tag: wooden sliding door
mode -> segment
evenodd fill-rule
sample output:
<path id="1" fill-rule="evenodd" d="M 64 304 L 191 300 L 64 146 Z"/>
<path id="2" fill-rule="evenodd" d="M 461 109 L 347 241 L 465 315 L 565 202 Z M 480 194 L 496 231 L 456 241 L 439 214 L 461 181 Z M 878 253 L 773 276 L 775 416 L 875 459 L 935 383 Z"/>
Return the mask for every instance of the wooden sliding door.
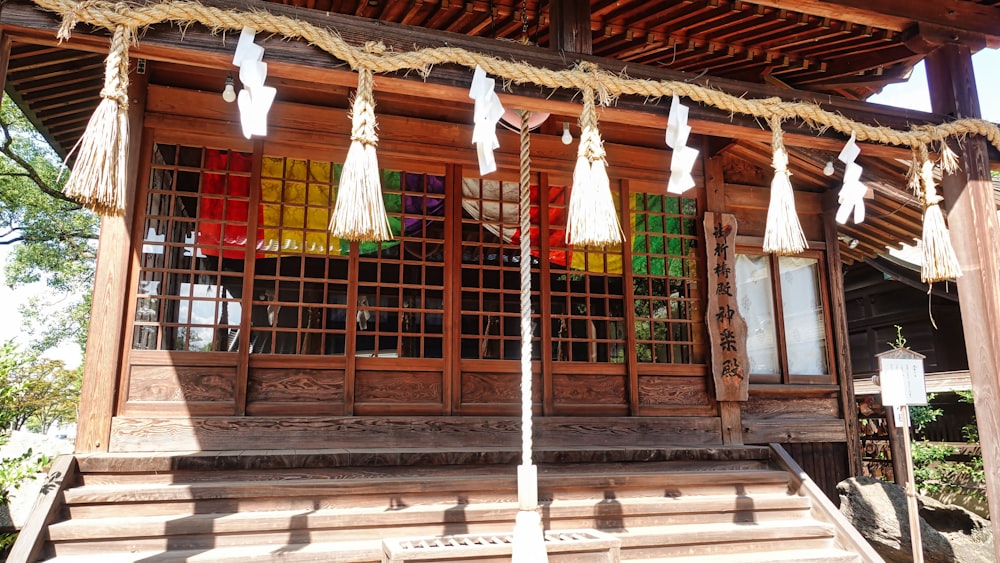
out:
<path id="1" fill-rule="evenodd" d="M 350 242 L 332 237 L 328 227 L 340 186 L 343 155 L 323 146 L 236 141 L 156 129 L 146 143 L 146 169 L 135 233 L 142 246 L 136 249 L 131 313 L 131 347 L 120 397 L 121 414 L 286 416 L 355 415 L 508 415 L 520 410 L 520 241 L 518 184 L 502 172 L 484 179 L 450 163 L 388 159 L 381 162 L 382 193 L 392 237 L 383 242 Z M 627 242 L 603 248 L 570 248 L 564 240 L 571 181 L 541 173 L 531 176 L 531 240 L 532 360 L 537 410 L 551 415 L 708 414 L 700 277 L 704 262 L 698 246 L 698 198 L 663 195 L 662 187 L 616 179 L 612 189 Z"/>

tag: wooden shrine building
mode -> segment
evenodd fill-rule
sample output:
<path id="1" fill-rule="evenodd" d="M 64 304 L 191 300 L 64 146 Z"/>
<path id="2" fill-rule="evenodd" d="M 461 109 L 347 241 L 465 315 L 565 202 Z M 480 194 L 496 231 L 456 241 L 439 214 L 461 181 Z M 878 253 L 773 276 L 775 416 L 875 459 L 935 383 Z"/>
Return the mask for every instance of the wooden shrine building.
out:
<path id="1" fill-rule="evenodd" d="M 922 202 L 907 186 L 912 142 L 878 138 L 860 125 L 921 137 L 933 160 L 949 140 L 963 170 L 943 177 L 944 209 L 964 275 L 959 281 L 971 371 L 985 402 L 997 400 L 997 219 L 987 176 L 998 150 L 980 133 L 945 127 L 978 116 L 969 54 L 1000 45 L 1000 5 L 994 0 L 886 1 L 416 1 L 410 2 L 317 0 L 128 4 L 59 0 L 7 0 L 0 7 L 4 87 L 59 153 L 70 158 L 101 98 L 110 31 L 129 28 L 127 96 L 116 97 L 129 123 L 124 214 L 103 217 L 75 455 L 59 461 L 63 482 L 37 508 L 18 545 L 25 560 L 82 561 L 99 553 L 108 561 L 247 560 L 329 561 L 322 547 L 343 553 L 338 561 L 376 561 L 369 542 L 390 536 L 492 532 L 513 526 L 512 464 L 521 443 L 519 144 L 517 119 L 501 118 L 496 172 L 481 175 L 473 135 L 476 110 L 469 93 L 476 61 L 511 71 L 492 73 L 504 108 L 530 112 L 530 260 L 534 441 L 546 529 L 595 528 L 622 538 L 622 559 L 718 555 L 789 550 L 832 560 L 878 560 L 853 531 L 782 523 L 761 493 L 776 467 L 801 467 L 808 476 L 784 472 L 777 488 L 835 494 L 835 484 L 860 471 L 856 407 L 852 390 L 841 268 L 921 237 Z M 392 237 L 384 242 L 352 241 L 330 235 L 329 226 L 352 136 L 350 109 L 362 65 L 392 59 L 398 66 L 373 68 L 381 189 Z M 566 243 L 583 102 L 595 95 L 612 196 L 624 243 L 582 247 Z M 227 81 L 245 90 L 246 73 L 232 63 L 242 26 L 254 28 L 267 68 L 263 84 L 276 90 L 263 135 L 243 136 L 240 105 L 222 99 Z M 787 255 L 764 252 L 776 139 L 779 126 L 807 250 Z M 693 189 L 667 192 L 674 151 L 663 142 L 672 102 L 668 90 L 690 109 Z M 861 102 L 888 83 L 902 81 L 926 57 L 936 113 L 905 111 Z M 834 221 L 845 168 L 837 157 L 856 132 L 867 216 L 862 223 Z M 701 548 L 664 528 L 710 522 L 705 515 L 664 516 L 689 497 L 724 498 L 704 507 L 722 518 L 721 531 L 687 530 L 712 545 Z M 642 521 L 633 498 L 658 495 L 658 516 Z M 987 464 L 1000 462 L 995 437 L 983 439 Z M 364 507 L 377 507 L 379 519 L 350 528 Z M 451 499 L 444 516 L 412 512 Z M 507 501 L 490 520 L 476 503 Z M 829 501 L 814 494 L 803 515 Z M 753 110 L 731 109 L 739 100 L 754 101 Z M 481 465 L 477 479 L 457 472 Z M 419 62 L 430 48 L 440 60 Z M 334 42 L 351 56 L 332 56 Z M 240 528 L 241 513 L 256 519 Z"/>

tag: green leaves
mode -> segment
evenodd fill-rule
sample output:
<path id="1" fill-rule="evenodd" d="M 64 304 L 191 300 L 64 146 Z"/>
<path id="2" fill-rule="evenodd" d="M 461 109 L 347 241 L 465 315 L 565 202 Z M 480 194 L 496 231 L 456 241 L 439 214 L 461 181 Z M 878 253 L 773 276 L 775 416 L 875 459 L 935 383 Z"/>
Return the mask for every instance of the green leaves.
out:
<path id="1" fill-rule="evenodd" d="M 54 424 L 75 422 L 80 386 L 80 370 L 67 370 L 62 361 L 43 358 L 32 350 L 24 351 L 10 341 L 0 344 L 0 429 L 18 429 L 26 425 L 32 429 L 45 432 Z"/>
<path id="2" fill-rule="evenodd" d="M 43 301 L 35 301 L 22 308 L 27 332 L 34 337 L 38 347 L 43 350 L 66 340 L 84 343 L 86 336 L 86 321 L 95 263 L 98 217 L 64 196 L 60 189 L 67 175 L 61 168 L 61 161 L 8 96 L 4 95 L 0 115 L 0 246 L 10 246 L 12 251 L 4 268 L 7 284 L 12 288 L 38 282 L 46 284 L 52 290 Z"/>

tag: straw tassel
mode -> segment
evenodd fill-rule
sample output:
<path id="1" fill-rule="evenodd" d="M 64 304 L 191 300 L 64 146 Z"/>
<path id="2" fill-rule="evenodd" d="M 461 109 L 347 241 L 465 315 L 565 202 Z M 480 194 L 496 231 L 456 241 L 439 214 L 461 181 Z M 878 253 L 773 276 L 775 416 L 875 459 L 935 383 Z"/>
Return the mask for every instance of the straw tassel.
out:
<path id="1" fill-rule="evenodd" d="M 962 275 L 961 268 L 951 243 L 950 236 L 940 205 L 942 197 L 937 194 L 934 180 L 933 165 L 927 156 L 927 147 L 920 147 L 920 180 L 924 210 L 922 240 L 922 253 L 921 280 L 926 283 L 954 279 Z"/>
<path id="2" fill-rule="evenodd" d="M 391 239 L 392 235 L 382 196 L 380 171 L 377 158 L 376 147 L 378 141 L 374 109 L 373 86 L 373 71 L 366 68 L 360 68 L 358 87 L 352 102 L 352 141 L 342 170 L 337 198 L 330 222 L 330 231 L 333 236 L 346 240 L 379 242 Z"/>
<path id="3" fill-rule="evenodd" d="M 114 32 L 106 61 L 104 86 L 100 94 L 102 99 L 91 118 L 83 135 L 74 149 L 78 153 L 67 182 L 63 189 L 64 194 L 101 215 L 122 215 L 126 212 L 127 170 L 129 137 L 128 116 L 128 70 L 129 64 L 128 49 L 134 33 L 128 26 L 118 25 Z"/>
<path id="4" fill-rule="evenodd" d="M 919 196 L 922 192 L 921 185 L 921 161 L 916 148 L 911 148 L 911 160 L 905 178 L 907 187 L 915 194 Z"/>
<path id="5" fill-rule="evenodd" d="M 942 171 L 947 174 L 953 174 L 959 171 L 959 159 L 957 155 L 950 147 L 946 140 L 940 140 L 940 157 L 939 161 Z"/>
<path id="6" fill-rule="evenodd" d="M 566 240 L 568 244 L 576 246 L 602 246 L 622 243 L 623 236 L 610 188 L 610 183 L 606 169 L 606 155 L 598 127 L 594 89 L 587 86 L 583 91 L 583 107 L 579 120 L 581 132 L 578 156 L 573 176 L 573 186 L 567 211 Z"/>
<path id="7" fill-rule="evenodd" d="M 798 254 L 808 247 L 795 207 L 794 195 L 789 178 L 788 163 L 788 154 L 783 144 L 783 135 L 780 116 L 773 116 L 770 120 L 772 135 L 773 166 L 775 173 L 772 183 L 763 247 L 764 252 L 782 255 Z"/>

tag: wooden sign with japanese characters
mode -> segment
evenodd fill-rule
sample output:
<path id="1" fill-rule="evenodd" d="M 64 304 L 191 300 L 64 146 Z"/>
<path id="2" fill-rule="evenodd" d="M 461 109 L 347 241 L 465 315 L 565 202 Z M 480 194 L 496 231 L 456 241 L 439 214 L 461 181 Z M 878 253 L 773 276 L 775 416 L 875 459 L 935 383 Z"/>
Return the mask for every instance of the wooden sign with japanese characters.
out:
<path id="1" fill-rule="evenodd" d="M 748 397 L 748 359 L 746 347 L 746 324 L 738 309 L 735 266 L 736 260 L 736 237 L 737 225 L 735 215 L 706 212 L 704 222 L 707 252 L 708 303 L 705 317 L 711 344 L 711 362 L 716 391 L 716 400 L 721 401 L 746 401 Z"/>

